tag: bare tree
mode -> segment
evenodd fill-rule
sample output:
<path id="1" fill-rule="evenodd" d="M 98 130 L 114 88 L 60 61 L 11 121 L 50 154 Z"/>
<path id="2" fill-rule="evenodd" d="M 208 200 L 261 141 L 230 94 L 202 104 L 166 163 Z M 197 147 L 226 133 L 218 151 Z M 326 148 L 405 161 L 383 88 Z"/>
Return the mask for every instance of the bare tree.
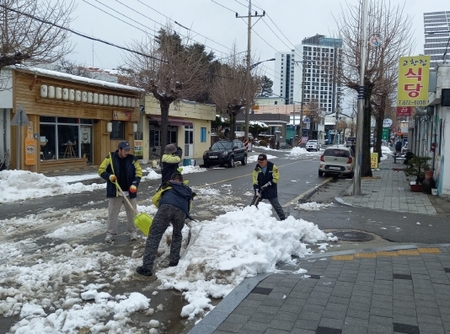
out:
<path id="1" fill-rule="evenodd" d="M 386 73 L 395 73 L 399 57 L 410 54 L 413 47 L 412 39 L 411 18 L 403 13 L 406 4 L 394 6 L 389 1 L 383 0 L 370 1 L 368 21 L 368 36 L 378 35 L 383 42 L 377 47 L 369 47 L 365 66 L 366 70 L 364 80 L 365 96 L 363 138 L 357 138 L 362 141 L 362 153 L 361 176 L 372 176 L 370 157 L 370 125 L 372 110 L 372 97 L 380 92 L 386 84 L 386 80 L 397 80 L 393 75 L 386 76 Z M 361 51 L 361 43 L 369 43 L 361 40 L 362 22 L 362 0 L 355 6 L 349 5 L 337 22 L 343 41 L 343 64 L 340 77 L 344 85 L 358 92 L 360 77 Z"/>
<path id="2" fill-rule="evenodd" d="M 394 107 L 396 95 L 396 89 L 395 85 L 397 80 L 398 72 L 396 71 L 386 71 L 384 78 L 378 90 L 373 94 L 372 103 L 373 109 L 372 113 L 374 117 L 376 122 L 375 131 L 375 135 L 374 152 L 378 152 L 378 161 L 381 161 L 382 152 L 381 148 L 382 140 L 383 122 L 386 116 L 386 113 L 390 115 L 394 113 L 395 107 Z"/>
<path id="3" fill-rule="evenodd" d="M 147 93 L 151 93 L 160 103 L 161 115 L 161 150 L 163 150 L 167 143 L 169 107 L 175 101 L 183 98 L 196 101 L 203 95 L 209 82 L 209 64 L 214 56 L 205 52 L 205 46 L 198 44 L 189 44 L 189 38 L 183 41 L 178 34 L 169 27 L 159 30 L 159 34 L 156 38 L 148 37 L 144 42 L 135 41 L 131 48 L 141 54 L 130 54 L 125 61 L 130 69 L 126 77 L 122 77 L 122 82 L 128 82 L 144 89 Z"/>
<path id="4" fill-rule="evenodd" d="M 217 73 L 214 77 L 213 84 L 211 90 L 211 99 L 216 104 L 219 111 L 227 114 L 230 120 L 230 130 L 231 134 L 230 139 L 235 138 L 236 122 L 236 118 L 238 114 L 243 113 L 247 104 L 253 106 L 253 100 L 261 90 L 262 81 L 262 77 L 252 76 L 249 83 L 246 67 L 246 61 L 236 53 L 236 48 L 233 46 L 233 52 L 226 63 L 221 65 Z M 252 101 L 246 101 L 246 96 L 253 96 Z"/>
<path id="5" fill-rule="evenodd" d="M 25 62 L 32 65 L 37 64 L 52 63 L 57 61 L 73 49 L 68 41 L 69 32 L 54 26 L 68 26 L 71 21 L 70 17 L 74 9 L 74 1 L 30 0 L 1 0 L 0 5 L 0 70 L 5 66 L 17 64 Z"/>
<path id="6" fill-rule="evenodd" d="M 77 64 L 76 63 L 64 58 L 63 58 L 59 60 L 59 61 L 54 67 L 55 70 L 61 72 L 88 78 L 96 78 L 93 74 L 87 67 Z"/>

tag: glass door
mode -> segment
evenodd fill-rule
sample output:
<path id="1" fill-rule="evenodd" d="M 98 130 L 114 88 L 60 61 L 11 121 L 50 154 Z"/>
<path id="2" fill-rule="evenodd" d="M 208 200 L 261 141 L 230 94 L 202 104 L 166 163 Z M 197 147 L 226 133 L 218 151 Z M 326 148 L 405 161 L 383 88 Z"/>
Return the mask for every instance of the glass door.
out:
<path id="1" fill-rule="evenodd" d="M 185 141 L 184 156 L 187 158 L 192 158 L 194 153 L 193 150 L 193 126 L 185 126 Z"/>

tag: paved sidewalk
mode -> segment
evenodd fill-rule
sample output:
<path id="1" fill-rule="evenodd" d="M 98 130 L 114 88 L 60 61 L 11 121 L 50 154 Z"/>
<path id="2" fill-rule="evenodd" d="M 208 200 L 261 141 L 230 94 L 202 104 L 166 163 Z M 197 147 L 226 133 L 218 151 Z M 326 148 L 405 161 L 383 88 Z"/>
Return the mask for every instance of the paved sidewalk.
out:
<path id="1" fill-rule="evenodd" d="M 379 169 L 373 170 L 373 178 L 362 178 L 361 183 L 361 196 L 353 196 L 353 186 L 348 188 L 343 197 L 337 199 L 340 203 L 354 206 L 391 211 L 434 215 L 437 214 L 446 214 L 450 215 L 450 200 L 436 196 L 429 195 L 421 192 L 412 192 L 409 188 L 409 181 L 406 175 L 402 170 L 405 166 L 401 160 L 394 163 L 393 158 L 380 162 Z"/>
<path id="2" fill-rule="evenodd" d="M 296 268 L 288 268 L 275 273 L 263 274 L 245 280 L 238 286 L 214 309 L 191 330 L 188 334 L 263 333 L 332 334 L 395 333 L 421 334 L 450 333 L 450 245 L 400 245 L 381 248 L 318 254 L 303 259 Z M 373 178 L 363 178 L 361 184 L 361 196 L 352 196 L 353 187 L 348 188 L 342 197 L 336 199 L 343 204 L 383 210 L 421 214 L 450 216 L 450 201 L 439 197 L 410 191 L 405 173 L 399 169 L 404 168 L 403 162 L 387 160 L 381 163 L 378 170 L 373 171 Z"/>
<path id="3" fill-rule="evenodd" d="M 438 333 L 450 333 L 450 245 L 443 245 L 439 247 L 424 247 L 396 250 L 381 250 L 350 255 L 320 256 L 320 258 L 309 258 L 301 262 L 299 267 L 308 271 L 306 275 L 290 272 L 261 275 L 246 280 L 228 295 L 222 302 L 191 330 L 188 334 L 261 333 L 334 334 L 393 333 L 425 334 Z"/>

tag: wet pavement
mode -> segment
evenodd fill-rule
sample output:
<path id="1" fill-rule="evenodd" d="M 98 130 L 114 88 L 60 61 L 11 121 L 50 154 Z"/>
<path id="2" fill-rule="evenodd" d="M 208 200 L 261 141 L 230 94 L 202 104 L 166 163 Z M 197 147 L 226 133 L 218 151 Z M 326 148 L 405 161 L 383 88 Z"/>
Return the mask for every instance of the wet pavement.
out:
<path id="1" fill-rule="evenodd" d="M 305 334 L 376 333 L 406 333 L 413 334 L 450 333 L 450 244 L 390 243 L 379 239 L 376 234 L 363 232 L 359 236 L 355 230 L 348 229 L 342 233 L 341 238 L 365 238 L 364 234 L 371 235 L 369 246 L 362 240 L 357 240 L 362 247 L 352 247 L 343 251 L 329 251 L 312 255 L 300 260 L 296 267 L 284 267 L 276 273 L 263 274 L 247 279 L 234 289 L 225 299 L 191 330 L 188 334 L 227 333 L 301 333 Z M 353 184 L 341 191 L 335 199 L 340 204 L 356 209 L 364 209 L 368 212 L 391 212 L 392 216 L 404 213 L 426 222 L 428 217 L 443 224 L 447 224 L 450 213 L 450 201 L 444 198 L 410 191 L 408 178 L 401 170 L 405 165 L 388 160 L 381 163 L 379 169 L 373 171 L 373 177 L 361 179 L 361 196 L 352 196 Z M 314 194 L 304 194 L 306 199 Z M 327 179 L 323 186 L 332 180 Z"/>
<path id="2" fill-rule="evenodd" d="M 332 184 L 332 178 L 325 179 L 321 185 L 297 198 L 298 201 L 325 199 L 331 194 L 321 194 L 321 190 L 331 186 L 336 193 L 332 200 L 340 205 L 339 214 L 335 208 L 335 219 L 342 219 L 342 227 L 331 223 L 323 230 L 338 234 L 340 247 L 329 247 L 324 253 L 315 248 L 313 255 L 300 260 L 296 267 L 283 266 L 275 273 L 262 274 L 245 280 L 238 286 L 196 325 L 185 323 L 179 333 L 199 334 L 216 333 L 285 333 L 326 334 L 349 333 L 450 333 L 450 243 L 392 242 L 381 236 L 377 229 L 357 230 L 345 226 L 344 217 L 353 211 L 364 212 L 369 216 L 389 217 L 396 225 L 403 214 L 415 221 L 432 222 L 436 227 L 439 223 L 444 230 L 450 214 L 450 203 L 448 199 L 423 193 L 410 192 L 408 179 L 402 170 L 404 166 L 401 161 L 386 160 L 382 162 L 379 169 L 373 170 L 373 177 L 361 179 L 361 195 L 354 197 L 352 182 Z M 93 166 L 74 173 L 96 173 L 97 168 Z M 418 230 L 417 240 L 434 240 Z M 85 182 L 103 182 L 99 177 Z M 56 176 L 62 172 L 46 173 L 46 176 Z M 317 217 L 327 214 L 323 211 L 319 213 L 311 213 Z M 300 215 L 291 208 L 291 214 Z M 299 214 L 303 217 L 309 217 L 304 213 Z"/>

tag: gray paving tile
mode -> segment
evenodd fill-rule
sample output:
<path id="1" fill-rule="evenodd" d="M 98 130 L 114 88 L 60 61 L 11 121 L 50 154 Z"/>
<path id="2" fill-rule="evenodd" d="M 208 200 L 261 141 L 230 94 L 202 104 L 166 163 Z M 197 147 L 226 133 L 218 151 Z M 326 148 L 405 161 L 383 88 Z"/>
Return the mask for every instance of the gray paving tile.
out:
<path id="1" fill-rule="evenodd" d="M 296 320 L 294 321 L 290 321 L 278 319 L 273 319 L 269 324 L 269 328 L 273 328 L 290 332 L 293 327 Z"/>
<path id="2" fill-rule="evenodd" d="M 299 319 L 294 323 L 294 327 L 293 330 L 297 328 L 299 328 L 305 330 L 313 330 L 315 334 L 315 332 L 319 324 L 320 319 L 315 320 L 311 319 Z"/>

